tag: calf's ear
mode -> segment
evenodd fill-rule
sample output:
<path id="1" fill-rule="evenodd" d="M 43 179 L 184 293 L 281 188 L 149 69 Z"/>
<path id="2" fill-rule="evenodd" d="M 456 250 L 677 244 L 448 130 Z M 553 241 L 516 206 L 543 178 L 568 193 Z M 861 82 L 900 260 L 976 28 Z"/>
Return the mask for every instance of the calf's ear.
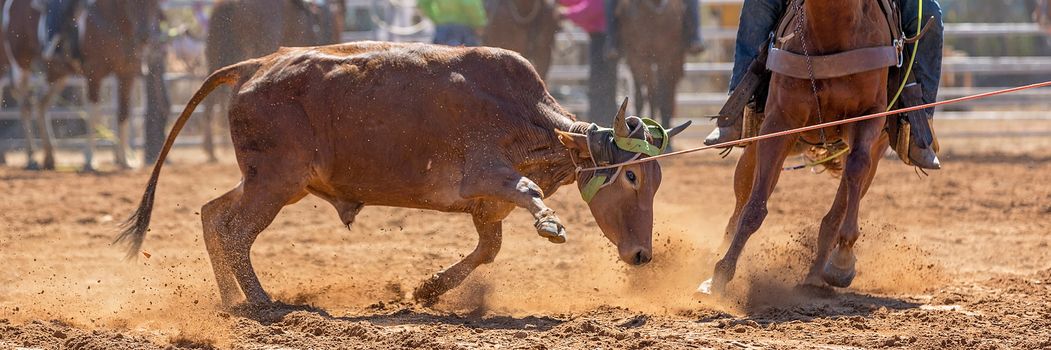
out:
<path id="1" fill-rule="evenodd" d="M 566 147 L 573 151 L 582 159 L 590 158 L 590 153 L 588 147 L 588 143 L 586 135 L 562 131 L 556 129 L 555 131 L 560 142 Z"/>

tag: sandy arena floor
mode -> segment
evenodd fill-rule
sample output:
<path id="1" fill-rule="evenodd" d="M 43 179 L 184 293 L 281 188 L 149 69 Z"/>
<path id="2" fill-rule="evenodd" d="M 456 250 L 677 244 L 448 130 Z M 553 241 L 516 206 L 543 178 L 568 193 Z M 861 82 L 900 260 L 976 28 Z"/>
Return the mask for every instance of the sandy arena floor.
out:
<path id="1" fill-rule="evenodd" d="M 506 221 L 504 246 L 495 263 L 483 267 L 431 309 L 415 305 L 407 296 L 420 281 L 472 250 L 476 237 L 468 216 L 393 208 L 367 207 L 347 232 L 329 205 L 313 196 L 285 209 L 254 245 L 254 263 L 266 289 L 284 305 L 250 320 L 221 310 L 212 271 L 201 239 L 199 207 L 238 183 L 239 175 L 228 153 L 223 164 L 203 165 L 196 149 L 180 149 L 161 177 L 153 223 L 144 249 L 152 256 L 124 263 L 122 247 L 110 245 L 118 225 L 136 206 L 148 174 L 144 169 L 88 175 L 71 172 L 29 172 L 0 166 L 0 348 L 142 349 L 163 348 L 663 348 L 1051 348 L 1051 122 L 957 122 L 940 123 L 945 169 L 923 179 L 895 159 L 886 158 L 863 206 L 858 277 L 853 287 L 829 299 L 806 298 L 792 290 L 808 266 L 818 222 L 831 203 L 837 180 L 803 171 L 785 174 L 771 203 L 768 221 L 750 242 L 727 300 L 696 296 L 694 288 L 710 275 L 721 234 L 732 208 L 731 178 L 735 157 L 720 159 L 714 151 L 664 162 L 664 184 L 658 194 L 654 264 L 631 269 L 616 259 L 614 247 L 601 235 L 575 189 L 564 188 L 547 201 L 568 224 L 570 242 L 556 246 L 535 235 L 529 215 L 519 209 Z M 680 146 L 692 146 L 707 130 L 697 127 Z M 80 158 L 71 153 L 60 160 L 74 166 Z M 17 165 L 25 159 L 12 152 L 8 158 Z"/>

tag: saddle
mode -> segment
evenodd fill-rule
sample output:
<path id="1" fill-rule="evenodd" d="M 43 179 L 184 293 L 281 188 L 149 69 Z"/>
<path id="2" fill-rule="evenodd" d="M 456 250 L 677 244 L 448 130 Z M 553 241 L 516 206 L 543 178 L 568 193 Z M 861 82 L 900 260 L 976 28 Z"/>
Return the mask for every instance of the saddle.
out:
<path id="1" fill-rule="evenodd" d="M 812 55 L 808 58 L 802 53 L 792 52 L 784 49 L 785 44 L 795 39 L 797 22 L 802 20 L 799 10 L 805 0 L 795 0 L 799 3 L 790 3 L 785 15 L 780 22 L 769 45 L 769 56 L 765 66 L 771 71 L 794 78 L 805 79 L 826 79 L 840 77 L 888 67 L 901 67 L 903 60 L 904 35 L 901 25 L 899 10 L 891 0 L 877 0 L 888 24 L 888 29 L 892 37 L 891 42 L 883 46 L 864 48 L 826 55 Z"/>

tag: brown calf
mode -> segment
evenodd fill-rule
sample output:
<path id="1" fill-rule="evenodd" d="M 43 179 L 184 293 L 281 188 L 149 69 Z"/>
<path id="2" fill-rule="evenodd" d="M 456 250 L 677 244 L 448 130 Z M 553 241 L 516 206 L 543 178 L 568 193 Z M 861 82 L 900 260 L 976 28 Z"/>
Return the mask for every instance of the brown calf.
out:
<path id="1" fill-rule="evenodd" d="M 416 299 L 427 304 L 460 283 L 476 266 L 493 261 L 501 245 L 502 220 L 517 206 L 532 213 L 538 233 L 557 243 L 565 240 L 564 226 L 542 199 L 575 180 L 582 189 L 594 173 L 577 173 L 577 165 L 593 164 L 592 153 L 624 158 L 625 153 L 612 148 L 613 139 L 590 139 L 611 153 L 592 152 L 587 136 L 579 133 L 594 129 L 591 124 L 579 123 L 549 95 L 538 74 L 522 56 L 510 51 L 492 48 L 457 48 L 438 45 L 362 42 L 310 48 L 283 48 L 276 53 L 223 68 L 209 77 L 177 120 L 154 169 L 142 201 L 118 240 L 130 239 L 132 256 L 136 255 L 148 228 L 159 172 L 174 140 L 197 104 L 219 85 L 232 85 L 235 92 L 228 117 L 242 180 L 236 188 L 206 204 L 201 210 L 205 240 L 224 303 L 230 305 L 244 297 L 250 305 L 270 302 L 252 268 L 249 251 L 258 234 L 270 224 L 281 208 L 312 194 L 331 202 L 348 228 L 365 205 L 405 207 L 472 214 L 479 237 L 478 247 L 461 261 L 435 275 L 414 292 Z M 637 266 L 651 260 L 652 202 L 662 178 L 657 162 L 622 167 L 588 202 L 603 233 L 617 246 L 621 259 Z M 638 118 L 624 118 L 623 109 L 614 122 L 618 138 L 654 141 L 654 137 Z M 684 129 L 685 125 L 670 131 L 668 138 Z"/>

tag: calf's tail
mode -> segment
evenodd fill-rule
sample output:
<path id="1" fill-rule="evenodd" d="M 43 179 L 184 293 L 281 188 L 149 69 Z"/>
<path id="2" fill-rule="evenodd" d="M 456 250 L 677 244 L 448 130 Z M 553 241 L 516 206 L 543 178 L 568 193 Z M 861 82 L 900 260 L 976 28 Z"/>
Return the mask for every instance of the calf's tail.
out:
<path id="1" fill-rule="evenodd" d="M 144 240 L 150 221 L 154 202 L 155 192 L 162 166 L 179 133 L 189 119 L 197 105 L 205 99 L 212 91 L 221 86 L 235 84 L 241 77 L 252 73 L 260 66 L 256 60 L 251 60 L 222 68 L 210 75 L 192 97 L 174 123 L 154 166 L 152 173 L 138 208 L 121 226 L 121 231 L 113 243 L 127 241 L 128 247 L 127 259 L 132 259 L 136 257 Z"/>

